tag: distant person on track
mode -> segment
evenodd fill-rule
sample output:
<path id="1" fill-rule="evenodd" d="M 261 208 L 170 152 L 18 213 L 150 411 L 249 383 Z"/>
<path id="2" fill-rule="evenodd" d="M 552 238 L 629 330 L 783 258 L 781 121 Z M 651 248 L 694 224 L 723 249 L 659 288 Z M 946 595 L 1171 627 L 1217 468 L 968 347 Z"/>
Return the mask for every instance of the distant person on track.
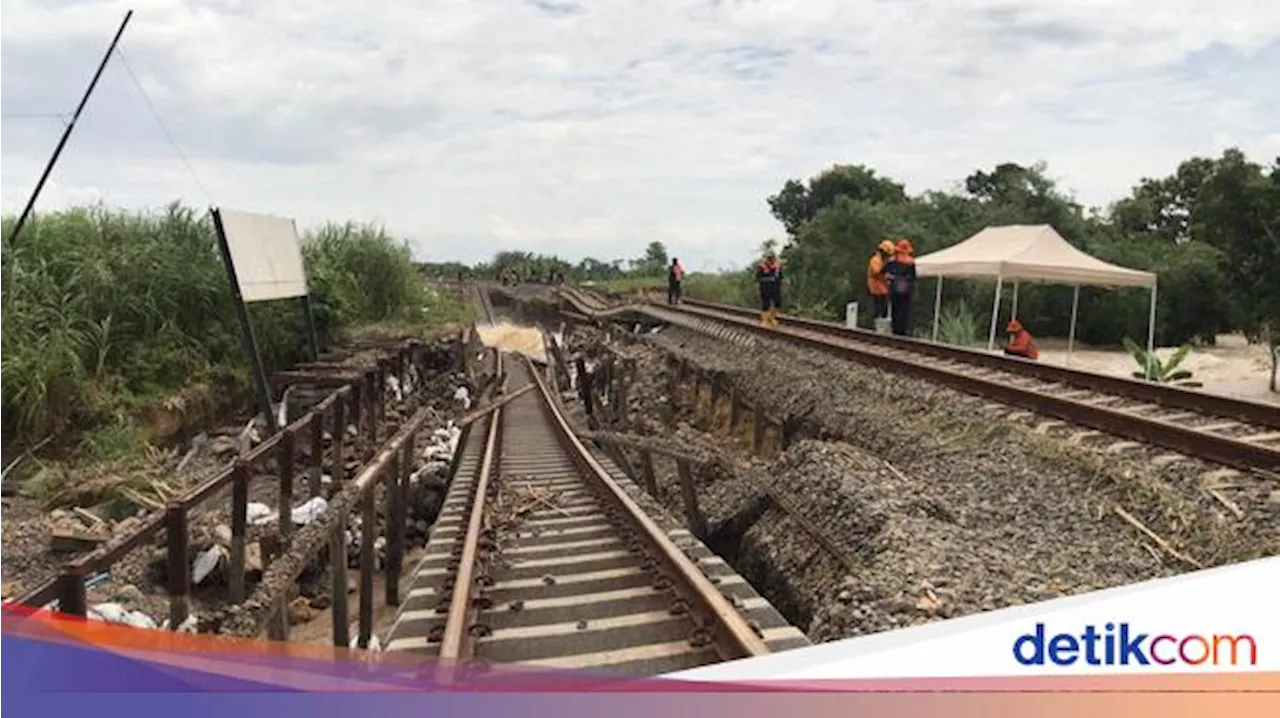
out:
<path id="1" fill-rule="evenodd" d="M 895 253 L 895 247 L 893 242 L 886 240 L 881 242 L 877 250 L 870 258 L 867 268 L 867 290 L 872 299 L 875 319 L 887 318 L 889 314 L 889 288 L 885 272 L 886 265 L 891 260 Z"/>
<path id="2" fill-rule="evenodd" d="M 783 291 L 783 270 L 774 251 L 770 250 L 765 253 L 764 261 L 757 268 L 756 277 L 761 307 L 760 321 L 767 326 L 778 326 L 777 316 L 781 307 Z"/>
<path id="3" fill-rule="evenodd" d="M 885 273 L 889 287 L 889 297 L 891 309 L 892 330 L 894 335 L 907 336 L 910 327 L 909 316 L 911 302 L 917 279 L 913 248 L 910 241 L 906 239 L 901 239 L 896 243 L 894 257 L 886 264 Z"/>
<path id="4" fill-rule="evenodd" d="M 1039 354 L 1038 349 L 1031 334 L 1018 320 L 1014 319 L 1007 324 L 1007 331 L 1009 335 L 1009 340 L 1004 349 L 1005 355 L 1016 356 L 1037 361 Z"/>
<path id="5" fill-rule="evenodd" d="M 682 295 L 682 286 L 684 275 L 684 269 L 680 264 L 678 258 L 673 257 L 672 262 L 669 268 L 668 283 L 668 295 L 667 293 L 668 304 L 675 305 L 680 303 Z"/>

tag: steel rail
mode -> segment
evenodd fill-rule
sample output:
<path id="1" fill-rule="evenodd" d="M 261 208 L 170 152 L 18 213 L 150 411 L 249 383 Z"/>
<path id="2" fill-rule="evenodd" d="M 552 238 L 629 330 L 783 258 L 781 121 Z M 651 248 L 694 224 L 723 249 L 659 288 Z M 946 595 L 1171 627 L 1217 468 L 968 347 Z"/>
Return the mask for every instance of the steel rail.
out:
<path id="1" fill-rule="evenodd" d="M 770 650 L 762 639 L 740 614 L 736 608 L 668 536 L 661 528 L 626 492 L 594 457 L 574 432 L 553 399 L 553 394 L 542 377 L 534 370 L 532 360 L 525 358 L 542 397 L 542 405 L 562 441 L 574 459 L 605 492 L 605 496 L 621 510 L 627 521 L 639 530 L 638 534 L 677 577 L 675 585 L 684 587 L 683 594 L 690 604 L 700 606 L 720 627 L 715 636 L 722 659 L 729 660 L 767 654 Z"/>
<path id="2" fill-rule="evenodd" d="M 635 311 L 660 318 L 665 313 L 671 311 L 726 323 L 761 336 L 778 338 L 890 371 L 914 375 L 926 380 L 950 386 L 962 391 L 1090 427 L 1119 436 L 1158 446 L 1242 470 L 1280 471 L 1280 449 L 1232 438 L 1154 418 L 1067 398 L 1032 388 L 1021 387 L 947 367 L 929 364 L 908 356 L 890 356 L 874 351 L 881 344 L 865 345 L 863 333 L 856 333 L 857 339 L 849 339 L 830 331 L 797 328 L 794 321 L 788 326 L 764 327 L 750 310 L 736 307 L 726 310 L 706 306 L 677 308 L 638 306 Z M 580 300 L 573 303 L 581 309 L 600 314 Z M 913 346 L 938 346 L 903 339 Z M 1035 366 L 1029 362 L 1020 366 Z M 926 354 L 922 358 L 936 358 Z"/>
<path id="3" fill-rule="evenodd" d="M 988 353 L 974 349 L 943 344 L 912 338 L 881 334 L 840 324 L 789 315 L 779 315 L 779 324 L 891 348 L 1039 379 L 1157 404 L 1166 407 L 1238 420 L 1247 423 L 1270 428 L 1280 428 L 1280 408 L 1260 402 L 1216 395 L 1175 386 L 1125 377 L 1119 377 Z M 686 298 L 683 303 L 669 309 L 716 319 L 726 313 L 744 317 L 756 317 L 756 312 L 749 308 Z"/>
<path id="4" fill-rule="evenodd" d="M 479 551 L 479 540 L 483 528 L 487 493 L 498 458 L 503 407 L 499 406 L 490 413 L 485 448 L 477 481 L 473 489 L 472 502 L 466 531 L 461 549 L 458 568 L 451 594 L 449 609 L 439 655 L 442 664 L 452 665 L 470 658 L 474 647 L 473 642 L 465 640 L 474 611 L 472 593 L 477 579 L 476 568 Z M 496 371 L 499 378 L 499 387 L 504 390 L 507 380 L 500 351 L 496 358 Z"/>
<path id="5" fill-rule="evenodd" d="M 697 610 L 712 621 L 711 633 L 717 655 L 727 660 L 771 653 L 764 640 L 720 591 L 611 476 L 575 434 L 554 400 L 554 393 L 531 359 L 520 357 L 531 374 L 539 396 L 539 406 L 570 460 L 601 496 L 619 510 L 620 525 L 629 525 L 671 578 L 672 589 L 693 611 Z M 475 595 L 479 575 L 480 547 L 488 504 L 487 495 L 501 459 L 503 417 L 500 409 L 492 414 L 476 482 L 470 493 L 466 530 L 460 550 L 438 657 L 448 676 L 456 675 L 450 668 L 475 657 L 475 636 L 471 636 L 471 626 L 479 612 Z"/>

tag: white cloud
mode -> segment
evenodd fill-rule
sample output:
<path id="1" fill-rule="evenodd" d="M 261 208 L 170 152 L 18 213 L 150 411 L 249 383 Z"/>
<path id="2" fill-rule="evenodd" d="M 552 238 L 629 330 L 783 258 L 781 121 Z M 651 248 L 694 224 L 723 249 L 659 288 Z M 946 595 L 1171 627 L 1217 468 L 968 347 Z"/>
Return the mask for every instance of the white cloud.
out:
<path id="1" fill-rule="evenodd" d="M 126 6 L 137 10 L 122 46 L 129 61 L 215 202 L 293 216 L 306 225 L 326 219 L 379 221 L 414 240 L 421 257 L 480 259 L 503 247 L 609 259 L 638 255 L 645 241 L 660 238 L 692 269 L 747 260 L 764 237 L 782 235 L 763 200 L 789 177 L 806 177 L 835 162 L 863 162 L 920 190 L 947 187 L 980 166 L 1041 160 L 1084 202 L 1100 205 L 1121 195 L 1142 176 L 1166 173 L 1189 154 L 1215 153 L 1231 142 L 1262 160 L 1275 152 L 1280 104 L 1273 87 L 1280 72 L 1280 4 L 1270 0 L 1090 0 L 858 0 L 582 2 L 571 0 L 395 0 L 377 3 L 219 0 L 215 2 L 5 0 L 3 29 L 3 126 L 2 201 L 6 213 L 19 210 L 60 130 L 58 121 L 16 117 L 24 113 L 69 112 Z M 113 60 L 41 202 L 43 208 L 93 198 L 128 205 L 158 205 L 175 198 L 207 201 L 161 133 L 122 65 Z"/>

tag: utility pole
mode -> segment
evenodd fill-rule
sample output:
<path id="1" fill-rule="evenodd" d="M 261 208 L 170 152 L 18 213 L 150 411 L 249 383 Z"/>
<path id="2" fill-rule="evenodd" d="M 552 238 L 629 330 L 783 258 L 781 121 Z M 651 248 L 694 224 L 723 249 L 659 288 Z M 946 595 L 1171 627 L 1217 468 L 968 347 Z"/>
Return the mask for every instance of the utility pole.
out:
<path id="1" fill-rule="evenodd" d="M 126 14 L 90 82 L 62 136 L 36 185 L 9 238 L 11 247 L 30 215 L 41 191 L 66 144 L 90 96 L 94 90 L 134 11 L 129 10 Z"/>

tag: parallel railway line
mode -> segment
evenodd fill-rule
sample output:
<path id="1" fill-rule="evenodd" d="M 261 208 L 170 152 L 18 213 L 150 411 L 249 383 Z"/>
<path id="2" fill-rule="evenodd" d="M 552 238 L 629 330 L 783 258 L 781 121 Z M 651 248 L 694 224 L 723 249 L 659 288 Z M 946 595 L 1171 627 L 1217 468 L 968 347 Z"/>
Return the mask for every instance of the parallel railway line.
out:
<path id="1" fill-rule="evenodd" d="M 1265 404 L 1212 395 L 1161 384 L 1096 374 L 912 339 L 882 335 L 831 323 L 781 315 L 779 327 L 763 327 L 752 309 L 692 300 L 673 306 L 650 304 L 614 306 L 578 288 L 567 288 L 561 293 L 579 312 L 603 318 L 631 313 L 684 324 L 721 325 L 734 331 L 769 336 L 892 371 L 909 374 L 991 400 L 1062 420 L 1043 422 L 1037 428 L 1045 432 L 1065 421 L 1126 439 L 1109 447 L 1118 453 L 1147 444 L 1159 446 L 1172 452 L 1152 459 L 1158 465 L 1171 464 L 1191 456 L 1243 471 L 1280 472 L 1280 409 Z"/>

